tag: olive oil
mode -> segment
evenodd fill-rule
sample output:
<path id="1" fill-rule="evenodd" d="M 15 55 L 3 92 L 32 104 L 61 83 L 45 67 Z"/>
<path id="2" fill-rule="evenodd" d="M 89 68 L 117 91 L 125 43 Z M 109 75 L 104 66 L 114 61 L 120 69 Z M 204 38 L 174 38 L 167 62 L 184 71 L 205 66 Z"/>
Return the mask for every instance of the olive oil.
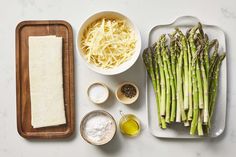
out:
<path id="1" fill-rule="evenodd" d="M 125 116 L 124 114 L 120 120 L 119 124 L 121 132 L 126 135 L 131 136 L 137 136 L 139 134 L 140 130 L 140 123 L 136 116 L 131 114 L 126 114 Z"/>

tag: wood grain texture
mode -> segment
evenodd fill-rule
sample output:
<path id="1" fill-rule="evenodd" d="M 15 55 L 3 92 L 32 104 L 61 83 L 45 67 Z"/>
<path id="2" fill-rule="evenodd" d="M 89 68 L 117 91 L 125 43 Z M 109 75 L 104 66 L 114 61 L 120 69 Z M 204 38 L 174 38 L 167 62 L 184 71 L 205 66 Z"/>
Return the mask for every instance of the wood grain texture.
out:
<path id="1" fill-rule="evenodd" d="M 63 138 L 68 137 L 73 134 L 75 126 L 74 96 L 74 65 L 73 42 L 73 33 L 70 24 L 64 21 L 23 21 L 17 25 L 16 30 L 16 90 L 17 100 L 16 104 L 17 108 L 17 128 L 18 132 L 22 137 L 27 138 L 43 138 L 47 139 L 58 138 Z M 31 36 L 44 36 L 47 35 L 55 35 L 59 37 L 63 37 L 63 58 L 62 62 L 63 68 L 63 81 L 64 99 L 66 118 L 66 124 L 58 126 L 39 128 L 33 128 L 31 124 L 31 112 L 30 89 L 29 74 L 28 37 Z"/>

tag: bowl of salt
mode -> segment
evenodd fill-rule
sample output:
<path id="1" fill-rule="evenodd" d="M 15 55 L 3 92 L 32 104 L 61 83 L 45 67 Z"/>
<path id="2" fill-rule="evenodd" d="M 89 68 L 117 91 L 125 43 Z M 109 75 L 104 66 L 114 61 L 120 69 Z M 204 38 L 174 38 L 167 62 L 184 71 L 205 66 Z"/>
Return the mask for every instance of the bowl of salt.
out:
<path id="1" fill-rule="evenodd" d="M 84 116 L 84 117 L 81 122 L 80 127 L 80 132 L 83 139 L 89 143 L 93 145 L 103 145 L 107 143 L 112 140 L 115 135 L 116 131 L 116 124 L 114 118 L 107 112 L 103 110 L 96 110 L 91 112 L 90 112 Z"/>
<path id="2" fill-rule="evenodd" d="M 104 84 L 99 82 L 96 82 L 92 84 L 88 87 L 87 91 L 87 95 L 88 95 L 90 101 L 96 104 L 101 104 L 103 103 L 108 99 L 109 95 L 109 91 L 108 87 Z"/>

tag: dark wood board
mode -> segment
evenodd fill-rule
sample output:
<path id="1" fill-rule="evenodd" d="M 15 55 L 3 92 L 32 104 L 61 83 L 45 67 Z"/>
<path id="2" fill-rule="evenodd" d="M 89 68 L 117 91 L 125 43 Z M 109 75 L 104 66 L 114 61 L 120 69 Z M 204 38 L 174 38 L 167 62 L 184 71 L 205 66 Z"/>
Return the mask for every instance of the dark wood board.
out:
<path id="1" fill-rule="evenodd" d="M 17 112 L 17 128 L 18 132 L 22 137 L 27 138 L 41 138 L 45 139 L 62 138 L 68 137 L 73 134 L 75 126 L 74 96 L 74 68 L 73 35 L 72 28 L 68 22 L 62 21 L 23 21 L 17 25 L 16 30 L 16 90 L 17 100 L 16 104 Z M 63 37 L 63 57 L 62 61 L 63 65 L 63 85 L 65 106 L 66 120 L 66 124 L 57 126 L 40 128 L 36 129 L 32 127 L 31 122 L 31 112 L 30 89 L 29 77 L 28 38 L 30 36 L 45 36 L 47 35 L 55 35 L 59 37 Z"/>

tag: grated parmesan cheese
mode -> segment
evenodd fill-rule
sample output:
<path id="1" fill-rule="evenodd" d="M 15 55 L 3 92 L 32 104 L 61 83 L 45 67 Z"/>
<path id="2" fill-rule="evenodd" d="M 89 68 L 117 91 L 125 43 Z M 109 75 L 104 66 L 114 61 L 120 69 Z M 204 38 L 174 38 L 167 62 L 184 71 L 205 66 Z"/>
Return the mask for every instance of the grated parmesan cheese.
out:
<path id="1" fill-rule="evenodd" d="M 134 32 L 131 27 L 126 21 L 118 19 L 114 19 L 102 18 L 92 23 L 87 29 L 84 33 L 82 39 L 81 46 L 85 53 L 85 56 L 89 63 L 92 63 L 99 67 L 106 68 L 113 68 L 118 66 L 128 60 L 133 54 L 135 50 L 136 41 L 136 37 Z"/>

